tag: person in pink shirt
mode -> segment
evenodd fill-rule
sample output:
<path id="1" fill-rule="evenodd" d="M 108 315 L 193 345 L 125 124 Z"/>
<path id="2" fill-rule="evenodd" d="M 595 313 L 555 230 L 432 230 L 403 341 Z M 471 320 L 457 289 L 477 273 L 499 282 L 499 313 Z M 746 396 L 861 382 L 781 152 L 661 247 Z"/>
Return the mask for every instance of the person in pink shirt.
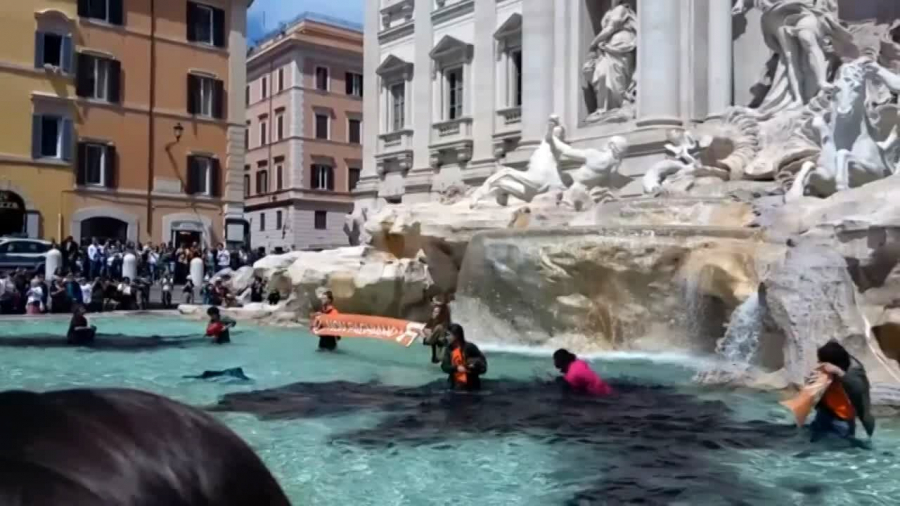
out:
<path id="1" fill-rule="evenodd" d="M 613 393 L 612 388 L 599 377 L 590 367 L 587 362 L 577 358 L 577 356 L 564 349 L 559 349 L 554 353 L 553 358 L 555 367 L 563 373 L 563 378 L 572 391 L 593 396 L 607 396 Z"/>

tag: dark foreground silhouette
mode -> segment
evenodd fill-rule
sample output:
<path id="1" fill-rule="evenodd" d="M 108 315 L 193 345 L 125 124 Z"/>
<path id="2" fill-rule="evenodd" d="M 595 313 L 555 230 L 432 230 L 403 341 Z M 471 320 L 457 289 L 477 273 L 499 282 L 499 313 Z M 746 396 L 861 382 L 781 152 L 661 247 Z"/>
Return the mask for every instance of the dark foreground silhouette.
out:
<path id="1" fill-rule="evenodd" d="M 192 346 L 202 345 L 209 341 L 197 335 L 173 336 L 156 336 L 142 337 L 119 334 L 107 334 L 97 333 L 93 342 L 79 345 L 68 343 L 65 335 L 45 334 L 38 334 L 10 337 L 0 337 L 0 348 L 80 348 L 104 351 L 144 351 L 169 348 L 182 348 Z"/>
<path id="2" fill-rule="evenodd" d="M 828 492 L 824 476 L 821 483 L 790 483 L 774 489 L 748 480 L 722 459 L 725 454 L 736 460 L 733 450 L 777 448 L 787 452 L 804 448 L 804 439 L 795 427 L 759 421 L 733 421 L 729 407 L 724 402 L 700 399 L 668 387 L 612 382 L 616 395 L 601 400 L 564 394 L 557 384 L 514 381 L 485 382 L 484 391 L 478 394 L 446 393 L 443 380 L 422 387 L 405 388 L 375 383 L 361 384 L 348 382 L 298 383 L 278 388 L 225 395 L 211 411 L 232 411 L 252 413 L 264 420 L 322 417 L 364 411 L 387 413 L 374 427 L 335 435 L 332 442 L 386 450 L 397 445 L 428 445 L 438 450 L 451 448 L 461 438 L 498 438 L 509 435 L 525 435 L 546 444 L 561 447 L 560 480 L 572 480 L 572 473 L 580 474 L 579 483 L 592 483 L 564 504 L 789 504 L 797 492 L 813 498 Z"/>
<path id="3" fill-rule="evenodd" d="M 230 382 L 249 382 L 253 380 L 246 376 L 242 368 L 240 367 L 221 370 L 207 370 L 199 375 L 192 375 L 184 376 L 184 378 L 189 379 L 214 380 L 222 380 Z"/>
<path id="4" fill-rule="evenodd" d="M 0 393 L 0 505 L 53 506 L 60 505 L 83 506 L 203 506 L 288 506 L 289 502 L 275 479 L 249 446 L 220 422 L 199 410 L 150 393 L 120 389 L 79 389 L 42 393 L 11 391 Z"/>

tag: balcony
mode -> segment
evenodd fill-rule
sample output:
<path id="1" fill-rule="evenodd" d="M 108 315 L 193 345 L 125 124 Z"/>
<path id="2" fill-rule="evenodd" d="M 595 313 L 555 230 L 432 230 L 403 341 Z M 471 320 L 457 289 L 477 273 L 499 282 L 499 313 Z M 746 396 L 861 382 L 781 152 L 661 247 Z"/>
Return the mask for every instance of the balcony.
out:
<path id="1" fill-rule="evenodd" d="M 501 131 L 512 130 L 516 131 L 521 129 L 521 106 L 516 106 L 503 109 L 497 110 L 497 131 Z"/>
<path id="2" fill-rule="evenodd" d="M 392 132 L 384 133 L 379 135 L 378 150 L 379 155 L 412 150 L 413 148 L 412 142 L 413 136 L 413 130 L 409 129 L 404 129 Z"/>
<path id="3" fill-rule="evenodd" d="M 413 33 L 413 25 L 414 0 L 387 0 L 384 7 L 380 12 L 382 18 L 381 27 L 379 33 L 379 39 L 382 43 L 388 40 L 393 40 Z"/>
<path id="4" fill-rule="evenodd" d="M 464 15 L 474 11 L 474 0 L 435 0 L 435 6 L 431 15 L 433 24 L 435 25 L 450 21 Z"/>
<path id="5" fill-rule="evenodd" d="M 472 139 L 472 120 L 469 116 L 458 119 L 434 123 L 432 131 L 432 145 L 439 145 L 452 144 Z"/>
<path id="6" fill-rule="evenodd" d="M 493 138 L 494 142 L 494 154 L 497 159 L 502 158 L 519 139 L 521 135 L 521 106 L 516 106 L 497 110 L 496 114 Z"/>

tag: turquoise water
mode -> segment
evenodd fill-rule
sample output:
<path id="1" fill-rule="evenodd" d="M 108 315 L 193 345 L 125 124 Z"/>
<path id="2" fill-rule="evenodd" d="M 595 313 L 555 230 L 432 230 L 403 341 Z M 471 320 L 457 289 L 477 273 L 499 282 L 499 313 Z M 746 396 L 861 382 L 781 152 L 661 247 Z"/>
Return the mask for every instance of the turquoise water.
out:
<path id="1" fill-rule="evenodd" d="M 84 386 L 130 387 L 152 391 L 201 407 L 215 406 L 227 394 L 245 394 L 303 382 L 291 394 L 299 403 L 281 414 L 216 411 L 216 415 L 247 440 L 268 464 L 296 505 L 399 505 L 460 504 L 507 505 L 618 504 L 644 498 L 647 504 L 894 504 L 900 495 L 899 423 L 881 419 L 872 451 L 851 449 L 840 444 L 811 446 L 777 404 L 777 396 L 752 392 L 699 389 L 691 384 L 693 358 L 615 355 L 593 360 L 593 366 L 620 389 L 620 398 L 600 404 L 558 403 L 556 391 L 542 384 L 555 375 L 548 356 L 507 353 L 487 347 L 490 364 L 486 397 L 450 398 L 428 383 L 444 380 L 421 346 L 407 349 L 376 341 L 343 340 L 339 354 L 316 354 L 314 338 L 302 331 L 240 325 L 230 346 L 194 345 L 136 351 L 9 347 L 10 338 L 65 332 L 67 320 L 39 319 L 0 322 L 0 388 L 51 389 Z M 179 336 L 197 334 L 203 324 L 166 317 L 136 316 L 94 319 L 104 334 Z M 240 366 L 254 382 L 241 384 L 189 380 L 182 376 Z"/>

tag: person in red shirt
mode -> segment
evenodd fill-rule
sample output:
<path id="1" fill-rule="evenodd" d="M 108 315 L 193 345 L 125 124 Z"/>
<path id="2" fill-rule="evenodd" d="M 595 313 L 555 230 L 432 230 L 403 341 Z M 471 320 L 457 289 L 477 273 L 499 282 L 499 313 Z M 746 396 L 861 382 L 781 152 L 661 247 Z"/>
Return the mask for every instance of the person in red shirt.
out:
<path id="1" fill-rule="evenodd" d="M 325 291 L 320 294 L 321 311 L 313 314 L 310 320 L 314 325 L 316 316 L 325 314 L 326 315 L 335 315 L 339 313 L 334 306 L 334 298 L 331 291 Z M 319 342 L 318 347 L 319 351 L 335 351 L 337 347 L 337 343 L 340 339 L 340 337 L 334 336 L 319 336 Z"/>
<path id="2" fill-rule="evenodd" d="M 593 396 L 606 396 L 612 394 L 612 390 L 610 386 L 601 379 L 590 367 L 586 362 L 577 358 L 577 356 L 564 349 L 559 349 L 554 353 L 553 358 L 555 367 L 563 373 L 563 378 L 565 382 L 572 391 Z"/>
<path id="3" fill-rule="evenodd" d="M 207 312 L 210 320 L 206 330 L 206 336 L 212 338 L 214 344 L 223 344 L 230 343 L 230 336 L 229 329 L 235 326 L 236 322 L 228 318 L 223 318 L 220 313 L 218 307 L 210 307 Z"/>

